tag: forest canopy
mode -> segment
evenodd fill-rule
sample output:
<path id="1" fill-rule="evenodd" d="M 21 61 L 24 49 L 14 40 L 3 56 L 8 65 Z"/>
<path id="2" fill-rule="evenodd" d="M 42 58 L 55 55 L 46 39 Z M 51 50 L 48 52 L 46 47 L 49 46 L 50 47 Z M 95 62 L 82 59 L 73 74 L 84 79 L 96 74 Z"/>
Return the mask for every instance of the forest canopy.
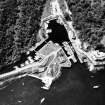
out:
<path id="1" fill-rule="evenodd" d="M 25 52 L 31 47 L 35 45 L 36 41 L 37 34 L 40 27 L 40 23 L 41 17 L 46 0 L 0 0 L 0 66 L 5 65 L 7 65 L 15 62 L 20 58 L 22 53 Z"/>
<path id="2" fill-rule="evenodd" d="M 66 0 L 69 8 L 72 13 L 73 21 L 73 25 L 75 29 L 79 32 L 79 38 L 80 38 L 82 42 L 87 42 L 90 46 L 90 47 L 101 50 L 101 51 L 105 51 L 105 47 L 104 47 L 105 45 L 101 44 L 101 40 L 103 39 L 103 36 L 105 36 L 105 1 L 103 0 Z"/>
<path id="3" fill-rule="evenodd" d="M 2 65 L 6 65 L 11 64 L 15 62 L 19 59 L 20 59 L 22 53 L 27 51 L 30 47 L 35 46 L 35 45 L 37 41 L 36 39 L 38 31 L 40 28 L 40 22 L 43 11 L 43 9 L 45 5 L 47 0 L 0 0 L 0 68 Z M 105 1 L 101 0 L 66 0 L 69 8 L 72 13 L 73 25 L 75 29 L 75 30 L 79 31 L 79 38 L 80 38 L 82 42 L 86 42 L 90 44 L 90 47 L 101 50 L 101 51 L 105 51 L 105 45 L 101 44 L 101 40 L 102 40 L 105 33 Z"/>

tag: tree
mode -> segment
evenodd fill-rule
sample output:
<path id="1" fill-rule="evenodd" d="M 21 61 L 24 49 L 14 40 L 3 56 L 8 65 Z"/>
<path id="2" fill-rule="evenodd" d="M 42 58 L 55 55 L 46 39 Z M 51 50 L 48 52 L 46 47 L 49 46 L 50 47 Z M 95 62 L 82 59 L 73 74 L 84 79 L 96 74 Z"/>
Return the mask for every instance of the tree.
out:
<path id="1" fill-rule="evenodd" d="M 21 54 L 24 52 L 28 52 L 27 51 L 30 47 L 35 46 L 35 45 L 37 41 L 36 39 L 39 28 L 40 30 L 40 25 L 41 17 L 43 10 L 45 4 L 47 0 L 8 0 L 4 1 L 0 1 L 0 65 L 2 66 L 6 65 L 11 64 L 17 61 L 21 58 Z"/>
<path id="2" fill-rule="evenodd" d="M 76 30 L 79 31 L 79 37 L 82 42 L 87 42 L 89 43 L 91 47 L 96 48 L 97 48 L 97 46 L 101 41 L 103 37 L 105 34 L 105 4 L 100 0 L 66 0 L 70 10 L 72 13 L 73 21 L 73 25 Z"/>

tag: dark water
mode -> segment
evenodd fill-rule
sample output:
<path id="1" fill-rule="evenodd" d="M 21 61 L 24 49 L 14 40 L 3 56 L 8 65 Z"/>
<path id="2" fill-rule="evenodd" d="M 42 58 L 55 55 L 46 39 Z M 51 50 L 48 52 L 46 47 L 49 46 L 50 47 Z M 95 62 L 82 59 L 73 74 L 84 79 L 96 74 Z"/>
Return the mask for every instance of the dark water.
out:
<path id="1" fill-rule="evenodd" d="M 36 52 L 42 48 L 42 47 L 46 45 L 46 43 L 50 41 L 50 40 L 54 42 L 54 43 L 58 43 L 59 45 L 64 46 L 61 44 L 65 41 L 70 43 L 68 36 L 67 30 L 65 29 L 64 25 L 62 25 L 58 23 L 57 24 L 56 18 L 55 20 L 51 20 L 48 26 L 48 29 L 51 29 L 53 31 L 47 35 L 49 35 L 48 40 L 47 38 L 45 42 L 44 42 L 35 49 L 36 50 L 35 51 L 32 51 L 31 51 L 29 55 L 25 54 L 27 53 L 23 53 L 22 52 L 21 57 L 18 61 L 13 64 L 9 65 L 6 66 L 6 65 L 1 68 L 0 70 L 0 74 L 1 74 L 12 71 L 15 69 L 12 67 L 16 66 L 20 67 L 20 64 L 25 63 L 25 61 L 26 61 L 28 56 L 33 56 L 31 57 L 34 58 L 35 54 L 35 52 L 36 51 Z M 67 51 L 66 53 L 65 49 L 63 49 L 65 52 L 67 55 Z"/>
<path id="2" fill-rule="evenodd" d="M 69 41 L 68 35 L 66 30 L 64 26 L 57 23 L 56 20 L 52 20 L 49 24 L 48 28 L 51 29 L 52 29 L 52 33 L 49 33 L 49 38 L 35 49 L 36 52 L 42 48 L 42 47 L 46 45 L 46 43 L 50 41 L 50 40 L 54 42 L 55 43 L 59 43 L 57 44 L 62 45 L 62 42 L 65 41 Z M 35 56 L 35 52 L 33 51 L 31 51 L 29 55 L 25 54 L 27 53 L 22 53 L 21 56 L 21 58 L 16 62 L 14 64 L 8 65 L 3 66 L 0 70 L 0 74 L 1 74 L 12 71 L 13 70 L 15 69 L 12 67 L 17 66 L 18 66 L 19 68 L 20 64 L 24 63 L 27 59 L 27 57 L 30 56 L 34 57 Z"/>
<path id="3" fill-rule="evenodd" d="M 82 65 L 78 63 L 76 64 L 74 64 L 72 68 L 68 69 L 64 69 L 62 70 L 63 72 L 62 76 L 56 81 L 55 81 L 50 90 L 51 92 L 47 96 L 51 98 L 46 99 L 45 104 L 42 105 L 103 105 L 105 104 L 104 100 L 105 94 L 104 96 L 105 91 L 104 78 L 105 71 L 103 75 L 101 74 L 100 73 L 100 77 L 98 73 L 97 76 L 93 79 L 89 77 L 94 74 L 89 73 L 87 69 L 86 71 L 86 66 L 84 65 Z M 100 83 L 100 88 L 96 89 L 93 89 L 92 86 L 97 85 L 99 85 Z M 102 78 L 103 76 L 103 80 Z"/>
<path id="4" fill-rule="evenodd" d="M 49 36 L 50 40 L 51 40 L 55 43 L 59 43 L 61 46 L 62 42 L 66 41 L 69 42 L 68 34 L 66 29 L 65 29 L 64 25 L 62 25 L 56 22 L 56 18 L 55 20 L 51 20 L 48 26 L 48 29 L 52 29 L 52 33 L 49 33 Z"/>
<path id="5" fill-rule="evenodd" d="M 63 68 L 61 69 L 62 73 L 60 77 L 55 81 L 53 83 L 48 91 L 41 88 L 44 84 L 39 80 L 31 77 L 26 77 L 10 82 L 5 88 L 0 90 L 0 105 L 40 105 L 40 100 L 45 97 L 45 101 L 41 104 L 44 105 L 105 105 L 105 83 L 104 79 L 105 75 L 105 70 L 102 70 L 94 74 L 90 73 L 87 69 L 86 65 L 85 64 L 81 64 L 78 62 L 74 64 L 73 64 L 71 68 Z M 50 37 L 49 38 L 55 43 L 63 44 L 62 43 L 62 41 L 68 41 L 68 39 L 66 31 L 61 28 L 64 26 L 55 25 L 56 23 L 54 20 L 52 25 L 51 23 L 49 26 L 49 28 L 53 29 L 53 30 L 52 34 L 49 34 Z M 23 56 L 21 62 L 17 62 L 17 64 L 18 64 L 25 61 L 27 57 L 27 56 L 23 54 Z M 101 86 L 99 88 L 95 89 L 93 89 L 94 84 L 95 85 Z M 31 52 L 30 55 L 33 55 L 34 53 L 35 52 Z M 90 78 L 90 76 L 94 76 L 94 78 Z M 41 47 L 38 47 L 38 51 L 40 48 Z M 55 36 L 58 35 L 59 35 L 59 37 Z M 43 46 L 45 43 L 42 44 L 42 45 Z M 54 36 L 51 35 L 53 34 Z"/>
<path id="6" fill-rule="evenodd" d="M 104 99 L 105 97 L 105 93 L 104 76 L 105 72 L 100 73 L 96 74 L 94 79 L 89 78 L 92 74 L 87 71 L 89 70 L 86 70 L 86 66 L 82 64 L 78 63 L 77 64 L 73 64 L 71 68 L 62 68 L 62 74 L 60 78 L 53 82 L 50 89 L 48 91 L 41 89 L 41 86 L 43 86 L 42 82 L 37 79 L 31 78 L 32 77 L 27 77 L 20 79 L 16 80 L 12 82 L 5 88 L 1 90 L 0 91 L 0 105 L 40 105 L 40 101 L 44 96 L 45 100 L 42 104 L 43 105 L 105 105 Z M 100 88 L 96 89 L 93 89 L 91 86 L 95 84 L 100 84 Z M 20 103 L 19 101 L 20 99 Z"/>

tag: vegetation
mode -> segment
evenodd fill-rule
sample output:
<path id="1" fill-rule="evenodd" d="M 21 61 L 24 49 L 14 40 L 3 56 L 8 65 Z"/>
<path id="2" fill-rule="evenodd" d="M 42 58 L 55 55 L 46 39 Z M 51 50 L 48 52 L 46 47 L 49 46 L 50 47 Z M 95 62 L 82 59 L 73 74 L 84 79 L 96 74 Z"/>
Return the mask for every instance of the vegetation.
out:
<path id="1" fill-rule="evenodd" d="M 76 30 L 79 31 L 79 38 L 80 38 L 82 42 L 87 42 L 90 46 L 91 47 L 97 49 L 98 46 L 99 50 L 105 51 L 104 45 L 101 44 L 101 41 L 103 37 L 105 34 L 105 5 L 103 0 L 66 0 L 70 10 L 72 13 L 73 21 L 73 25 Z"/>
<path id="2" fill-rule="evenodd" d="M 39 25 L 40 21 L 44 6 L 47 0 L 0 0 L 0 67 L 4 65 L 7 65 L 15 62 L 19 59 L 20 59 L 22 53 L 27 51 L 30 47 L 34 46 L 36 42 L 37 33 L 40 27 Z M 105 47 L 100 43 L 105 33 L 105 5 L 103 0 L 66 0 L 70 10 L 72 13 L 73 21 L 73 25 L 76 30 L 80 32 L 79 37 L 80 38 L 82 42 L 87 42 L 91 45 L 89 46 L 92 47 L 96 49 L 101 49 L 99 50 L 105 51 Z"/>
<path id="3" fill-rule="evenodd" d="M 21 53 L 26 52 L 31 46 L 35 45 L 36 41 L 37 33 L 40 27 L 40 21 L 44 6 L 46 2 L 46 0 L 1 0 L 0 3 L 0 67 L 4 65 L 7 65 L 16 62 L 21 57 Z"/>

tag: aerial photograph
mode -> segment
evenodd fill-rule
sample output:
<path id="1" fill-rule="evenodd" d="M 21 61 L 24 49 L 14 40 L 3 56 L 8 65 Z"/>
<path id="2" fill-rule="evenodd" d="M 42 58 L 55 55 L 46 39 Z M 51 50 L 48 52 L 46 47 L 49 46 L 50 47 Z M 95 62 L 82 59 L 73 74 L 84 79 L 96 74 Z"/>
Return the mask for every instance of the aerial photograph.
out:
<path id="1" fill-rule="evenodd" d="M 105 105 L 105 0 L 0 0 L 0 105 Z"/>

